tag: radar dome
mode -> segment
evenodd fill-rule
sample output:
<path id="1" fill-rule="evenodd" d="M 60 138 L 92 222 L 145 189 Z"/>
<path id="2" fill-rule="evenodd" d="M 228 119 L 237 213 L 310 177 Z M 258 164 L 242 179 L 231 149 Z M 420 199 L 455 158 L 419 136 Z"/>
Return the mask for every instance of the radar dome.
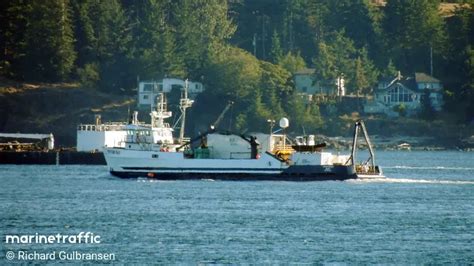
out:
<path id="1" fill-rule="evenodd" d="M 279 126 L 282 128 L 286 128 L 289 127 L 289 121 L 288 119 L 284 117 L 285 118 L 281 118 L 279 122 Z"/>

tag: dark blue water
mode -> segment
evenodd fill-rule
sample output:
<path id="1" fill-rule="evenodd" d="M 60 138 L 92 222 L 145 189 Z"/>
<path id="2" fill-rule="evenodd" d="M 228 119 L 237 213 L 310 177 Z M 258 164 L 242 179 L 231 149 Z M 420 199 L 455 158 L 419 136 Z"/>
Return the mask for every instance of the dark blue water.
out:
<path id="1" fill-rule="evenodd" d="M 474 153 L 456 152 L 378 152 L 378 164 L 382 165 L 388 179 L 367 181 L 325 182 L 261 182 L 177 181 L 157 182 L 146 180 L 122 180 L 109 176 L 106 166 L 0 166 L 0 232 L 2 236 L 0 264 L 6 263 L 5 255 L 7 251 L 51 252 L 61 250 L 85 252 L 103 252 L 114 253 L 118 263 L 260 263 L 474 263 Z M 91 232 L 101 236 L 101 244 L 5 244 L 5 234 L 76 234 L 80 232 Z"/>

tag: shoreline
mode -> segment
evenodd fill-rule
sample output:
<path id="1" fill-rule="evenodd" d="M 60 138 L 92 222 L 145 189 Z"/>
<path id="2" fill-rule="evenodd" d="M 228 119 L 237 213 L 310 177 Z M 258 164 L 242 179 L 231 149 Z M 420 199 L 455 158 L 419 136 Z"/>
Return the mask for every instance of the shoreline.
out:
<path id="1" fill-rule="evenodd" d="M 463 140 L 458 140 L 450 142 L 442 143 L 436 141 L 435 137 L 417 137 L 407 136 L 385 137 L 374 135 L 370 137 L 371 143 L 374 149 L 388 151 L 392 150 L 409 151 L 463 151 L 470 152 L 474 151 L 474 142 Z M 328 149 L 343 150 L 352 150 L 352 138 L 348 137 L 330 137 L 322 135 L 317 135 L 316 137 L 317 141 L 326 143 Z M 365 141 L 359 139 L 359 146 L 366 147 Z"/>

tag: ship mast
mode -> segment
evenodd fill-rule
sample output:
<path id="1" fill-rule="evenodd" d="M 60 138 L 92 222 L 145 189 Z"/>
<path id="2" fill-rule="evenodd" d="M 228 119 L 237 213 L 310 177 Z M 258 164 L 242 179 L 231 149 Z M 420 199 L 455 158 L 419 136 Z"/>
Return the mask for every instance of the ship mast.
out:
<path id="1" fill-rule="evenodd" d="M 186 109 L 190 107 L 191 107 L 194 101 L 189 99 L 188 96 L 188 79 L 186 79 L 185 82 L 184 91 L 180 100 L 181 121 L 180 133 L 179 138 L 179 143 L 182 144 L 184 143 L 185 120 L 186 118 Z"/>
<path id="2" fill-rule="evenodd" d="M 165 98 L 163 93 L 160 93 L 157 102 L 157 106 L 156 111 L 153 111 L 150 113 L 152 126 L 154 128 L 158 127 L 159 128 L 165 127 L 164 120 L 164 119 L 168 118 L 172 116 L 172 113 L 169 111 L 167 111 Z"/>

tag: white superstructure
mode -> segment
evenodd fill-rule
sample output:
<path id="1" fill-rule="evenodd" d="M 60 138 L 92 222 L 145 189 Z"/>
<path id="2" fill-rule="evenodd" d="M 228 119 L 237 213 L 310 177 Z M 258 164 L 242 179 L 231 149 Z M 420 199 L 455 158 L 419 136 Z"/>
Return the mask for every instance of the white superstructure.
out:
<path id="1" fill-rule="evenodd" d="M 82 124 L 77 127 L 77 151 L 86 152 L 102 152 L 105 147 L 124 147 L 128 137 L 130 142 L 130 134 L 137 134 L 137 142 L 162 143 L 171 144 L 173 141 L 172 129 L 169 124 L 164 122 L 164 119 L 171 117 L 172 113 L 166 110 L 166 102 L 163 94 L 159 94 L 157 102 L 157 110 L 150 112 L 151 124 L 146 124 L 138 121 L 138 112 L 134 112 L 130 123 L 110 123 L 102 124 L 100 121 L 100 116 L 96 116 L 96 124 Z"/>
<path id="2" fill-rule="evenodd" d="M 77 145 L 76 147 L 77 151 L 86 152 L 99 151 L 103 151 L 103 147 L 123 147 L 125 138 L 127 134 L 126 129 L 126 123 L 111 123 L 109 124 L 82 124 L 77 127 Z"/>

